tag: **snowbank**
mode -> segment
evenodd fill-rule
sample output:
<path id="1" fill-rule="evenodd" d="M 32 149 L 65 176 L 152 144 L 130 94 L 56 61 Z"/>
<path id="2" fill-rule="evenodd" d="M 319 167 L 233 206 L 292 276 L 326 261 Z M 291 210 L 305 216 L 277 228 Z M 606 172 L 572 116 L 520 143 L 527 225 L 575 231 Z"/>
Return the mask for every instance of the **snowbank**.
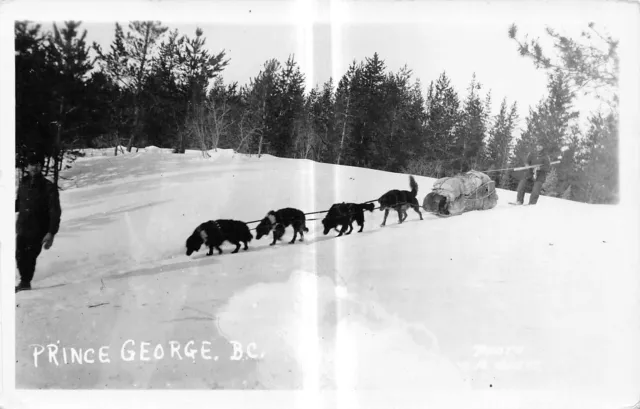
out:
<path id="1" fill-rule="evenodd" d="M 246 221 L 260 219 L 268 210 L 294 206 L 307 212 L 323 210 L 340 201 L 361 202 L 375 199 L 388 190 L 409 188 L 408 175 L 289 159 L 247 157 L 222 149 L 210 160 L 195 155 L 156 154 L 141 150 L 138 154 L 79 161 L 62 174 L 69 185 L 61 194 L 63 219 L 53 247 L 40 255 L 32 291 L 16 295 L 16 387 L 21 388 L 218 388 L 261 387 L 288 388 L 317 383 L 323 387 L 403 389 L 542 390 L 566 396 L 594 393 L 611 400 L 628 396 L 638 386 L 640 331 L 637 325 L 639 291 L 637 229 L 613 206 L 593 206 L 542 196 L 536 206 L 517 207 L 506 204 L 515 199 L 515 192 L 498 190 L 499 202 L 495 208 L 444 219 L 423 212 L 424 222 L 412 211 L 400 226 L 393 214 L 382 229 L 383 211 L 366 212 L 364 232 L 336 238 L 333 232 L 324 237 L 319 220 L 309 221 L 305 242 L 289 245 L 290 228 L 279 245 L 269 247 L 270 237 L 250 242 L 249 250 L 230 255 L 233 245 L 223 244 L 224 254 L 184 256 L 184 241 L 200 222 L 223 217 Z M 114 362 L 106 366 L 33 366 L 32 344 L 55 342 L 84 348 L 110 344 L 116 350 L 125 339 L 166 345 L 169 341 L 210 340 L 221 357 L 231 351 L 230 338 L 254 343 L 264 356 L 256 360 L 219 362 L 176 360 L 129 363 Z M 431 190 L 434 180 L 417 176 L 419 201 Z M 314 339 L 319 346 L 317 357 L 311 352 Z"/>

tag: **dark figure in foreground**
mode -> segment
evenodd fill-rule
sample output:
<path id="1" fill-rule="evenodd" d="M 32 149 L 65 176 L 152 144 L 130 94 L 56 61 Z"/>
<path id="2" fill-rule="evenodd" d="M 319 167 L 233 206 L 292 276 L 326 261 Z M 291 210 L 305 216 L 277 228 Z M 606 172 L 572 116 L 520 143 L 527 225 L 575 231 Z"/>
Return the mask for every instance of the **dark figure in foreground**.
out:
<path id="1" fill-rule="evenodd" d="M 16 262 L 20 275 L 20 282 L 14 291 L 30 290 L 36 267 L 36 261 L 43 248 L 46 250 L 50 249 L 60 226 L 61 212 L 58 190 L 55 184 L 45 178 L 41 173 L 44 162 L 44 156 L 34 153 L 30 153 L 27 158 L 27 175 L 23 177 L 19 185 L 15 203 L 15 211 L 19 213 L 16 225 Z"/>
<path id="2" fill-rule="evenodd" d="M 189 256 L 194 252 L 199 251 L 203 244 L 210 248 L 206 256 L 212 256 L 214 247 L 218 250 L 219 254 L 223 253 L 220 247 L 224 241 L 228 241 L 236 246 L 232 254 L 237 253 L 243 242 L 245 251 L 248 250 L 248 244 L 253 238 L 246 223 L 237 220 L 222 219 L 218 220 L 210 220 L 198 226 L 186 242 L 186 255 Z"/>
<path id="3" fill-rule="evenodd" d="M 535 205 L 537 202 L 547 175 L 550 170 L 551 162 L 547 151 L 541 146 L 537 146 L 536 151 L 529 154 L 525 162 L 525 166 L 536 166 L 532 168 L 521 170 L 521 178 L 517 188 L 517 205 L 522 205 L 524 201 L 525 190 L 528 184 L 534 183 L 533 184 L 529 200 L 529 205 Z"/>
<path id="4" fill-rule="evenodd" d="M 304 232 L 308 232 L 309 230 L 306 226 L 306 219 L 305 215 L 301 210 L 293 208 L 284 208 L 276 211 L 270 210 L 266 216 L 258 225 L 256 229 L 256 239 L 258 239 L 269 234 L 273 229 L 273 242 L 269 245 L 274 246 L 277 240 L 281 240 L 285 232 L 286 227 L 291 226 L 294 230 L 294 238 L 288 243 L 294 244 L 299 232 L 300 236 L 299 242 L 304 240 Z"/>
<path id="5" fill-rule="evenodd" d="M 413 176 L 410 176 L 410 185 L 411 191 L 403 190 L 390 190 L 378 199 L 380 205 L 380 209 L 385 211 L 384 219 L 381 226 L 385 226 L 390 209 L 396 210 L 398 214 L 399 223 L 402 223 L 407 217 L 407 209 L 411 207 L 419 214 L 421 220 L 423 220 L 419 204 L 417 199 L 418 185 Z"/>
<path id="6" fill-rule="evenodd" d="M 338 231 L 337 227 L 341 225 L 342 227 L 337 237 L 339 237 L 346 233 L 347 235 L 351 233 L 353 229 L 352 224 L 355 220 L 360 227 L 358 232 L 362 232 L 364 225 L 364 211 L 367 210 L 371 212 L 374 210 L 374 203 L 358 203 L 341 203 L 332 205 L 328 212 L 326 217 L 322 221 L 324 228 L 323 234 L 326 236 L 331 229 Z M 346 232 L 347 228 L 350 231 Z"/>

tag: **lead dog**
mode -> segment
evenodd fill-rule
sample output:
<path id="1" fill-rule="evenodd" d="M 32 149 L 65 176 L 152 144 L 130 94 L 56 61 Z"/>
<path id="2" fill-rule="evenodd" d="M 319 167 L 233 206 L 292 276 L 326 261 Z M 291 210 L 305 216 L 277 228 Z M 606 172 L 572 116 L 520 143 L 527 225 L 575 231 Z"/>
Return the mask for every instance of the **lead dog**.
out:
<path id="1" fill-rule="evenodd" d="M 342 227 L 337 237 L 339 237 L 345 234 L 350 234 L 353 230 L 352 224 L 355 220 L 360 227 L 358 232 L 362 232 L 364 225 L 364 211 L 367 210 L 371 212 L 374 210 L 374 203 L 364 203 L 360 204 L 344 202 L 332 205 L 328 212 L 326 217 L 322 221 L 324 228 L 323 234 L 327 235 L 332 228 L 337 230 L 337 226 L 341 225 Z M 346 232 L 347 228 L 350 231 Z"/>
<path id="2" fill-rule="evenodd" d="M 286 227 L 291 226 L 294 230 L 294 238 L 288 243 L 294 244 L 299 232 L 300 236 L 299 242 L 304 240 L 304 232 L 308 232 L 309 230 L 306 226 L 306 221 L 305 214 L 300 210 L 293 208 L 284 208 L 276 211 L 270 210 L 258 225 L 256 229 L 256 239 L 258 239 L 269 234 L 273 229 L 273 242 L 269 245 L 274 246 L 277 240 L 281 240 L 285 232 Z"/>
<path id="3" fill-rule="evenodd" d="M 225 240 L 237 246 L 232 253 L 237 253 L 240 248 L 240 243 L 244 243 L 244 251 L 248 250 L 248 244 L 253 238 L 247 225 L 243 222 L 235 220 L 223 219 L 218 220 L 211 220 L 203 223 L 196 228 L 190 237 L 186 240 L 186 255 L 189 256 L 194 252 L 199 251 L 203 244 L 210 248 L 206 256 L 212 256 L 214 247 L 218 250 L 219 254 L 223 254 L 220 246 Z"/>
<path id="4" fill-rule="evenodd" d="M 418 185 L 413 176 L 409 177 L 411 191 L 403 190 L 391 190 L 381 196 L 378 200 L 380 204 L 380 209 L 385 211 L 384 219 L 381 226 L 385 226 L 390 209 L 396 210 L 398 214 L 399 222 L 400 224 L 407 218 L 407 209 L 411 207 L 419 214 L 421 220 L 423 220 L 418 201 L 416 197 L 418 190 Z"/>

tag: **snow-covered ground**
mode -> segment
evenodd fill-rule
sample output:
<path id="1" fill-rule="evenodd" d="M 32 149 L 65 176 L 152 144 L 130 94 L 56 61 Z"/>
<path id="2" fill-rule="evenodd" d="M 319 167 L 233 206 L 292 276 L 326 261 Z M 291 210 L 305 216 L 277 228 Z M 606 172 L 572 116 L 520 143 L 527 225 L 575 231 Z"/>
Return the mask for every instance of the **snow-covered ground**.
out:
<path id="1" fill-rule="evenodd" d="M 516 192 L 501 191 L 497 208 L 444 219 L 423 212 L 424 222 L 411 210 L 402 226 L 392 212 L 385 228 L 380 227 L 383 212 L 366 213 L 365 231 L 336 239 L 334 232 L 323 237 L 320 220 L 309 221 L 304 243 L 286 244 L 292 233 L 288 228 L 284 241 L 271 248 L 271 237 L 252 241 L 249 250 L 230 255 L 233 245 L 223 244 L 224 254 L 207 257 L 204 249 L 187 258 L 184 241 L 203 220 L 226 218 L 248 221 L 262 218 L 271 209 L 294 207 L 310 212 L 327 209 L 336 201 L 360 202 L 375 199 L 391 188 L 409 189 L 407 175 L 266 156 L 257 159 L 220 149 L 205 160 L 198 151 L 176 156 L 165 150 L 150 148 L 114 157 L 112 151 L 90 153 L 64 172 L 61 227 L 53 247 L 39 256 L 33 291 L 16 294 L 16 388 L 166 389 L 296 389 L 300 388 L 419 389 L 425 394 L 440 391 L 542 391 L 620 404 L 633 404 L 637 398 L 640 334 L 638 323 L 637 228 L 627 224 L 616 207 L 590 205 L 542 197 L 536 207 L 510 207 Z M 63 347 L 70 363 L 73 347 L 96 361 L 64 364 Z M 431 189 L 433 179 L 418 177 L 420 202 Z M 252 359 L 233 360 L 234 345 L 240 345 Z M 108 346 L 109 363 L 99 363 L 98 348 Z M 55 343 L 59 351 L 37 347 Z M 42 352 L 35 367 L 34 352 Z M 180 358 L 170 346 L 179 346 Z M 184 355 L 194 349 L 193 359 Z M 56 355 L 59 366 L 48 355 Z"/>

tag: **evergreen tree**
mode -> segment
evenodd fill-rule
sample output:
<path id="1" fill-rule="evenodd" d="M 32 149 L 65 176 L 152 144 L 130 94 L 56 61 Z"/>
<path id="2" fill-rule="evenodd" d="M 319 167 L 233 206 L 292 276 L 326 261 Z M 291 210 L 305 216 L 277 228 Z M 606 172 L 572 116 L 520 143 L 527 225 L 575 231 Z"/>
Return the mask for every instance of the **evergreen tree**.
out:
<path id="1" fill-rule="evenodd" d="M 558 179 L 556 169 L 555 167 L 552 167 L 546 178 L 545 182 L 543 183 L 542 190 L 542 194 L 552 197 L 558 197 Z"/>
<path id="2" fill-rule="evenodd" d="M 544 104 L 540 102 L 535 109 L 529 108 L 529 115 L 525 118 L 526 126 L 520 137 L 516 142 L 509 161 L 509 168 L 525 166 L 528 155 L 536 149 L 536 137 L 541 131 L 541 119 L 540 111 Z M 516 188 L 521 175 L 517 172 L 510 172 L 508 178 L 508 182 L 502 183 L 502 185 L 512 190 Z"/>
<path id="3" fill-rule="evenodd" d="M 567 135 L 571 125 L 578 119 L 578 112 L 572 110 L 574 98 L 574 94 L 570 89 L 565 76 L 562 71 L 556 71 L 548 76 L 548 95 L 543 105 L 540 110 L 540 128 L 537 129 L 536 138 L 536 143 L 545 147 L 552 155 L 557 155 L 567 143 Z"/>
<path id="4" fill-rule="evenodd" d="M 233 126 L 234 126 L 241 110 L 241 105 L 240 96 L 238 93 L 237 82 L 225 86 L 222 76 L 218 76 L 215 80 L 214 85 L 209 93 L 207 106 L 209 117 L 213 124 L 213 131 L 211 134 L 211 144 L 213 149 L 217 149 L 220 144 L 228 145 L 232 143 Z"/>
<path id="5" fill-rule="evenodd" d="M 127 151 L 130 151 L 138 136 L 144 128 L 143 124 L 145 108 L 143 104 L 143 94 L 146 90 L 145 86 L 153 72 L 153 57 L 157 52 L 160 39 L 168 29 L 159 22 L 151 21 L 134 21 L 129 24 L 129 31 L 125 37 L 121 26 L 116 23 L 115 38 L 112 44 L 110 53 L 104 54 L 100 46 L 94 43 L 94 48 L 102 65 L 102 69 L 115 79 L 122 87 L 126 88 L 132 97 L 132 124 L 128 131 L 130 135 L 127 144 Z"/>
<path id="6" fill-rule="evenodd" d="M 422 94 L 422 87 L 419 78 L 408 91 L 406 96 L 407 100 L 403 121 L 405 136 L 402 141 L 403 157 L 399 162 L 403 167 L 412 162 L 425 156 L 425 146 L 424 142 L 426 135 L 427 116 L 425 108 L 425 100 Z"/>
<path id="7" fill-rule="evenodd" d="M 589 203 L 618 203 L 617 193 L 619 189 L 618 170 L 618 121 L 614 114 L 610 113 L 606 116 L 601 113 L 596 113 L 589 118 L 590 125 L 583 143 L 585 154 L 582 158 L 584 175 L 581 182 L 584 187 L 584 200 Z"/>
<path id="8" fill-rule="evenodd" d="M 264 71 L 260 71 L 256 77 L 250 80 L 250 84 L 243 89 L 245 111 L 241 120 L 242 129 L 240 133 L 241 142 L 240 146 L 246 146 L 249 152 L 255 152 L 260 156 L 264 150 L 269 148 L 270 140 L 276 126 L 276 122 L 280 113 L 278 109 L 277 98 L 278 98 L 277 89 L 278 74 L 280 70 L 280 64 L 276 59 L 271 59 L 264 63 Z"/>
<path id="9" fill-rule="evenodd" d="M 84 142 L 82 147 L 95 148 L 99 148 L 114 147 L 116 155 L 119 144 L 118 134 L 127 133 L 122 130 L 127 128 L 127 103 L 126 98 L 122 93 L 120 88 L 115 84 L 101 71 L 93 71 L 87 83 L 87 87 L 88 91 L 86 95 L 90 96 L 91 109 L 88 119 L 88 123 L 85 129 L 89 137 Z"/>
<path id="10" fill-rule="evenodd" d="M 468 89 L 469 93 L 464 103 L 463 109 L 461 113 L 460 124 L 455 135 L 455 143 L 454 154 L 457 159 L 453 164 L 456 171 L 461 172 L 467 171 L 473 168 L 477 169 L 484 164 L 484 142 L 487 125 L 487 115 L 485 111 L 485 106 L 480 97 L 479 92 L 482 87 L 477 81 L 474 73 L 470 86 Z"/>
<path id="11" fill-rule="evenodd" d="M 152 64 L 153 69 L 144 87 L 148 92 L 143 93 L 142 100 L 152 120 L 144 122 L 144 132 L 147 136 L 148 143 L 155 146 L 164 147 L 175 147 L 180 144 L 176 139 L 183 136 L 185 120 L 188 110 L 188 98 L 187 91 L 182 83 L 182 74 L 181 65 L 182 53 L 186 36 L 179 37 L 178 30 L 173 30 L 158 46 L 158 54 L 153 57 Z"/>
<path id="12" fill-rule="evenodd" d="M 225 50 L 214 56 L 204 48 L 206 40 L 202 29 L 197 28 L 193 39 L 185 36 L 178 49 L 178 61 L 179 83 L 186 98 L 186 115 L 184 119 L 184 129 L 176 150 L 184 154 L 185 144 L 185 139 L 191 138 L 192 144 L 199 147 L 203 152 L 207 150 L 208 137 L 213 131 L 213 125 L 205 111 L 205 101 L 209 84 L 227 66 L 229 61 L 224 59 Z"/>
<path id="13" fill-rule="evenodd" d="M 315 108 L 317 106 L 319 97 L 319 90 L 317 86 L 310 91 L 308 96 L 304 100 L 303 114 L 295 121 L 295 131 L 296 137 L 295 141 L 294 158 L 302 158 L 307 159 L 316 156 L 319 138 L 316 131 L 315 120 L 316 111 Z"/>
<path id="14" fill-rule="evenodd" d="M 384 147 L 382 143 L 381 119 L 384 113 L 384 99 L 385 63 L 378 56 L 375 52 L 372 58 L 366 58 L 359 75 L 355 75 L 352 93 L 355 97 L 353 102 L 356 108 L 355 123 L 350 141 L 353 154 L 354 166 L 380 168 L 384 160 Z"/>
<path id="15" fill-rule="evenodd" d="M 50 124 L 51 120 L 49 104 L 51 99 L 52 88 L 55 81 L 55 72 L 48 64 L 46 41 L 46 35 L 42 33 L 40 25 L 32 25 L 27 21 L 17 21 L 14 26 L 15 40 L 15 78 L 16 152 L 16 163 L 22 170 L 25 166 L 23 160 L 28 151 L 39 150 L 51 155 L 53 140 Z"/>
<path id="16" fill-rule="evenodd" d="M 554 166 L 558 176 L 558 192 L 565 190 L 568 185 L 573 185 L 572 192 L 572 197 L 574 200 L 583 201 L 585 196 L 583 187 L 584 173 L 583 168 L 586 162 L 585 156 L 587 153 L 583 146 L 581 131 L 577 125 L 572 125 L 569 130 L 567 141 L 564 150 L 560 156 L 560 163 Z"/>
<path id="17" fill-rule="evenodd" d="M 339 135 L 336 142 L 336 164 L 351 164 L 355 162 L 354 157 L 351 147 L 356 145 L 351 142 L 353 130 L 357 125 L 357 119 L 359 115 L 359 106 L 358 101 L 360 90 L 359 88 L 362 66 L 353 61 L 350 65 L 347 71 L 340 80 L 336 89 L 335 104 L 335 115 L 336 131 Z"/>
<path id="18" fill-rule="evenodd" d="M 277 112 L 272 130 L 269 136 L 270 150 L 274 155 L 282 157 L 293 156 L 292 148 L 295 136 L 296 123 L 303 119 L 305 106 L 304 95 L 304 87 L 305 79 L 293 57 L 290 56 L 278 74 L 276 81 L 275 98 L 271 101 L 275 104 L 272 108 L 274 112 Z"/>
<path id="19" fill-rule="evenodd" d="M 336 134 L 335 96 L 333 84 L 331 77 L 323 86 L 321 93 L 312 108 L 314 113 L 314 128 L 320 142 L 316 150 L 317 160 L 324 162 L 334 163 L 337 159 L 336 148 L 339 142 Z"/>
<path id="20" fill-rule="evenodd" d="M 57 184 L 65 153 L 79 146 L 87 146 L 79 139 L 87 137 L 88 122 L 94 99 L 92 92 L 87 86 L 87 74 L 92 68 L 88 59 L 89 49 L 85 41 L 87 31 L 79 32 L 80 22 L 68 21 L 60 31 L 55 23 L 53 27 L 53 33 L 48 43 L 48 54 L 49 63 L 56 74 L 56 81 L 50 88 L 52 92 L 50 104 L 52 123 L 55 123 L 55 137 L 52 147 L 51 155 L 54 159 L 54 182 Z"/>
<path id="21" fill-rule="evenodd" d="M 387 74 L 383 85 L 383 117 L 379 119 L 380 126 L 384 126 L 383 132 L 377 135 L 378 142 L 377 143 L 379 159 L 377 162 L 380 169 L 389 170 L 394 170 L 394 168 L 403 155 L 403 140 L 404 132 L 403 128 L 404 116 L 407 101 L 406 94 L 410 73 L 406 68 L 395 76 L 392 72 Z"/>
<path id="22" fill-rule="evenodd" d="M 53 164 L 48 159 L 45 168 L 45 175 L 53 169 L 53 181 L 57 185 L 63 157 L 67 155 L 72 160 L 76 157 L 70 154 L 74 149 L 87 143 L 85 139 L 93 128 L 88 124 L 95 107 L 93 96 L 95 90 L 88 87 L 94 83 L 88 82 L 88 73 L 91 68 L 88 59 L 88 50 L 85 42 L 86 32 L 80 34 L 78 30 L 80 22 L 67 21 L 61 30 L 54 24 L 52 33 L 40 33 L 40 26 L 31 27 L 28 21 L 15 23 L 16 69 L 16 133 L 17 163 L 22 164 L 21 158 L 25 151 L 36 150 L 53 160 Z"/>
<path id="23" fill-rule="evenodd" d="M 106 81 L 112 83 L 117 89 L 112 96 L 112 109 L 109 110 L 111 127 L 110 138 L 115 146 L 115 150 L 114 154 L 117 154 L 119 146 L 123 144 L 122 139 L 127 135 L 131 135 L 134 121 L 134 116 L 130 108 L 134 101 L 134 92 L 128 80 L 128 65 L 129 57 L 126 45 L 124 32 L 121 26 L 117 23 L 115 24 L 114 39 L 112 42 L 108 53 L 104 53 L 101 47 L 97 43 L 93 42 L 93 48 L 97 55 L 96 61 L 101 73 Z"/>
<path id="24" fill-rule="evenodd" d="M 379 136 L 381 157 L 378 168 L 389 171 L 400 171 L 412 156 L 420 156 L 421 151 L 418 138 L 421 132 L 420 126 L 416 122 L 416 116 L 420 116 L 420 111 L 416 111 L 416 104 L 422 104 L 422 99 L 416 99 L 415 88 L 411 83 L 411 71 L 405 66 L 397 73 L 388 73 L 384 86 L 383 110 L 384 114 L 380 119 L 380 125 L 384 131 Z M 412 146 L 415 141 L 419 143 Z"/>
<path id="25" fill-rule="evenodd" d="M 445 164 L 450 163 L 454 155 L 454 138 L 461 121 L 460 106 L 459 100 L 457 94 L 451 85 L 450 81 L 445 72 L 443 72 L 438 79 L 435 84 L 431 84 L 427 102 L 427 108 L 428 106 L 425 134 L 425 152 L 427 160 L 438 165 L 435 160 L 442 160 Z M 446 167 L 441 168 L 437 171 L 435 167 L 431 171 L 434 177 L 442 177 L 445 173 L 449 173 Z"/>
<path id="26" fill-rule="evenodd" d="M 559 71 L 548 75 L 548 96 L 539 102 L 535 109 L 530 109 L 529 115 L 526 119 L 526 128 L 515 147 L 511 162 L 512 167 L 523 166 L 529 153 L 537 151 L 537 145 L 545 148 L 552 161 L 562 156 L 562 162 L 556 169 L 559 186 L 566 186 L 574 176 L 572 169 L 575 165 L 574 159 L 562 154 L 571 145 L 576 127 L 575 121 L 578 117 L 578 113 L 572 110 L 573 93 L 569 89 L 563 73 Z M 518 180 L 511 180 L 509 185 L 514 188 Z"/>
<path id="27" fill-rule="evenodd" d="M 512 105 L 509 111 L 506 98 L 504 98 L 501 104 L 499 112 L 493 119 L 493 124 L 489 132 L 489 137 L 487 143 L 487 155 L 488 167 L 491 169 L 504 169 L 508 168 L 510 155 L 512 150 L 513 130 L 518 119 L 516 102 Z M 508 186 L 508 171 L 489 173 L 492 178 L 500 187 L 504 187 Z"/>

